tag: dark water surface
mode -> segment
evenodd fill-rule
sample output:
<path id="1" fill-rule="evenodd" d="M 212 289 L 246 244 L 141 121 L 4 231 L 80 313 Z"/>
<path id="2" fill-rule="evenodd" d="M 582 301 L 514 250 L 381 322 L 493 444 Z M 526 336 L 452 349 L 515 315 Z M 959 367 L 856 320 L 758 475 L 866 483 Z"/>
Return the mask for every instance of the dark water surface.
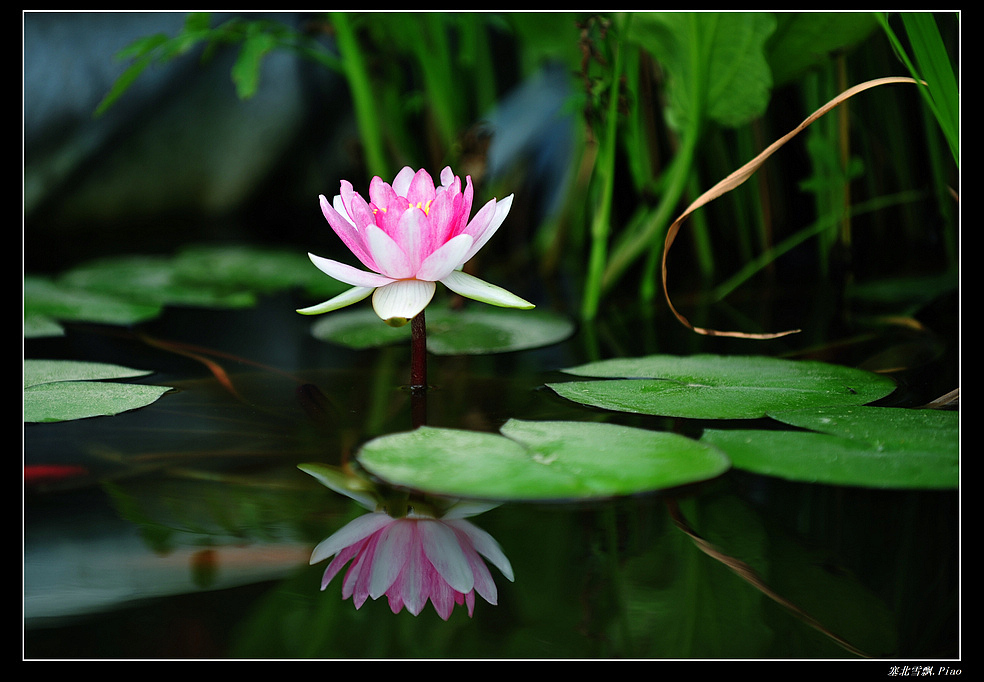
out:
<path id="1" fill-rule="evenodd" d="M 76 326 L 63 338 L 26 342 L 26 357 L 88 359 L 158 370 L 145 381 L 177 389 L 149 407 L 121 415 L 63 423 L 25 425 L 25 464 L 79 464 L 88 475 L 27 486 L 25 511 L 24 654 L 27 658 L 428 657 L 527 658 L 859 658 L 859 654 L 900 662 L 959 657 L 959 492 L 860 489 L 795 483 L 733 471 L 698 487 L 586 504 L 506 504 L 471 520 L 497 538 L 516 571 L 513 583 L 491 568 L 500 592 L 497 607 L 478 600 L 473 619 L 459 609 L 444 623 L 429 606 L 418 616 L 391 613 L 385 600 L 369 601 L 358 610 L 342 598 L 339 578 L 319 592 L 324 565 L 308 566 L 311 548 L 362 511 L 297 469 L 299 462 L 338 463 L 370 437 L 411 428 L 407 347 L 352 352 L 313 340 L 291 297 L 278 295 L 246 311 L 173 310 L 138 330 L 145 338 L 113 328 Z M 495 432 L 508 418 L 602 420 L 699 435 L 704 423 L 607 413 L 568 403 L 543 387 L 561 368 L 599 357 L 653 353 L 731 352 L 779 355 L 793 351 L 842 364 L 900 366 L 899 389 L 885 404 L 918 406 L 958 385 L 954 306 L 935 314 L 933 333 L 900 328 L 837 332 L 826 318 L 820 329 L 792 340 L 759 344 L 696 337 L 663 315 L 643 320 L 632 306 L 608 309 L 601 321 L 556 347 L 491 356 L 430 358 L 429 424 Z M 689 527 L 720 550 L 719 556 L 704 552 L 673 521 L 676 508 Z M 809 328 L 819 307 L 812 304 L 787 308 L 794 325 Z M 200 359 L 213 359 L 230 377 L 226 386 Z M 760 585 L 731 569 L 746 564 L 755 569 Z M 156 342 L 181 342 L 180 350 Z"/>

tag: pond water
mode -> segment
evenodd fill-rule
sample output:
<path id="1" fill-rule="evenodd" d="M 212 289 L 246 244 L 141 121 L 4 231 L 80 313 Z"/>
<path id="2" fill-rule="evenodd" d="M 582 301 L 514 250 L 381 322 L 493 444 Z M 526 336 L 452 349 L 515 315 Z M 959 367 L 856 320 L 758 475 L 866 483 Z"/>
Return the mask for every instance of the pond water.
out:
<path id="1" fill-rule="evenodd" d="M 312 320 L 294 314 L 299 302 L 284 294 L 266 298 L 254 309 L 223 312 L 171 309 L 133 334 L 110 327 L 71 325 L 65 338 L 27 341 L 26 357 L 77 357 L 157 370 L 147 381 L 177 389 L 148 407 L 119 415 L 58 424 L 25 424 L 25 462 L 82 466 L 85 474 L 27 483 L 25 511 L 24 653 L 27 658 L 361 658 L 394 657 L 538 658 L 878 658 L 904 662 L 959 656 L 959 491 L 882 490 L 791 482 L 734 470 L 701 485 L 604 501 L 505 504 L 469 520 L 496 538 L 515 570 L 512 583 L 490 567 L 498 588 L 498 605 L 477 600 L 473 617 L 458 608 L 445 623 L 429 605 L 417 616 L 391 612 L 384 598 L 357 608 L 341 595 L 340 578 L 319 590 L 325 564 L 307 565 L 313 547 L 363 511 L 297 469 L 305 462 L 341 463 L 362 441 L 411 427 L 407 345 L 356 352 L 316 341 L 308 332 Z M 773 354 L 812 347 L 811 356 L 851 365 L 897 362 L 909 367 L 887 404 L 918 406 L 958 386 L 953 306 L 943 308 L 944 335 L 875 331 L 836 345 L 822 303 L 788 307 L 795 326 L 822 325 L 814 337 L 764 343 L 698 338 L 662 313 L 643 320 L 632 305 L 610 308 L 598 323 L 551 347 L 490 356 L 430 357 L 429 425 L 493 431 L 509 418 L 606 421 L 698 435 L 707 423 L 604 412 L 568 402 L 544 387 L 562 369 L 592 358 L 655 353 L 733 352 Z M 226 375 L 217 375 L 201 358 L 215 362 Z"/>

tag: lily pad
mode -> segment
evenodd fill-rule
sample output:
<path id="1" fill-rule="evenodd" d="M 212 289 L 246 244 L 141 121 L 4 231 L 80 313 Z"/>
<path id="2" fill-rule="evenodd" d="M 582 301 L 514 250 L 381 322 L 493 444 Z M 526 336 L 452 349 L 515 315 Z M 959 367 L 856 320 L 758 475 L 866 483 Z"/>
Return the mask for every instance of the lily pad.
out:
<path id="1" fill-rule="evenodd" d="M 798 410 L 813 407 L 862 405 L 879 399 L 891 393 L 896 385 L 888 378 L 862 370 L 814 361 L 798 361 L 758 356 L 731 356 L 703 355 L 685 356 L 654 355 L 637 358 L 624 358 L 601 361 L 562 370 L 568 374 L 597 377 L 602 380 L 553 383 L 547 385 L 561 396 L 578 403 L 615 411 L 688 418 L 719 419 L 761 418 L 770 412 Z"/>
<path id="2" fill-rule="evenodd" d="M 110 382 L 100 380 L 139 377 L 151 372 L 111 364 L 60 360 L 24 360 L 24 422 L 52 422 L 115 414 L 152 404 L 171 387 Z"/>
<path id="3" fill-rule="evenodd" d="M 568 318 L 548 311 L 507 309 L 492 307 L 469 307 L 462 310 L 453 310 L 446 306 L 432 305 L 426 309 L 427 345 L 429 352 L 438 355 L 468 355 L 487 354 L 522 350 L 554 344 L 567 338 L 574 332 L 574 325 Z M 394 328 L 384 324 L 369 306 L 326 315 L 312 325 L 312 334 L 318 339 L 359 350 L 384 346 L 410 340 L 410 325 Z"/>
<path id="4" fill-rule="evenodd" d="M 741 430 L 706 430 L 701 440 L 726 451 L 736 468 L 795 481 L 883 488 L 918 488 L 933 489 L 954 488 L 959 485 L 959 414 L 954 412 L 861 406 L 850 408 L 830 408 L 769 415 L 778 421 L 813 430 L 807 431 Z"/>
<path id="5" fill-rule="evenodd" d="M 99 259 L 82 264 L 63 274 L 58 280 L 59 284 L 68 289 L 96 292 L 120 297 L 124 300 L 159 305 L 183 305 L 222 308 L 250 307 L 256 303 L 256 297 L 252 292 L 229 284 L 213 276 L 212 280 L 191 280 L 180 277 L 172 258 L 156 256 L 136 255 Z"/>
<path id="6" fill-rule="evenodd" d="M 24 281 L 24 307 L 25 333 L 44 331 L 51 333 L 58 329 L 54 327 L 38 328 L 33 322 L 41 319 L 71 321 L 85 321 L 103 324 L 132 325 L 160 315 L 161 307 L 158 303 L 135 302 L 107 293 L 82 290 L 74 287 L 61 285 L 41 276 L 25 276 Z"/>
<path id="7" fill-rule="evenodd" d="M 348 286 L 326 276 L 311 265 L 309 258 L 303 251 L 265 248 L 243 245 L 197 245 L 186 248 L 174 258 L 175 274 L 183 281 L 241 288 L 248 291 L 267 293 L 298 287 L 315 297 L 329 297 L 344 291 Z"/>
<path id="8" fill-rule="evenodd" d="M 603 423 L 554 421 L 546 422 L 511 420 L 503 426 L 500 434 L 430 427 L 380 437 L 366 443 L 358 453 L 358 460 L 367 471 L 393 485 L 445 496 L 494 500 L 558 500 L 604 498 L 675 487 L 713 478 L 730 468 L 729 459 L 714 447 L 676 434 Z"/>

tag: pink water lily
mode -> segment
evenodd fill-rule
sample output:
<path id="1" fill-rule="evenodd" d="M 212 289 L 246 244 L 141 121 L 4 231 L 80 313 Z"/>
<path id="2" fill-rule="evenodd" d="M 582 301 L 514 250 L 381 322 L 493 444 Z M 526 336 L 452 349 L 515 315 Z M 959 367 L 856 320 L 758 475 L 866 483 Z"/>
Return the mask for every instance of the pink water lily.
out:
<path id="1" fill-rule="evenodd" d="M 492 198 L 470 219 L 474 190 L 469 175 L 462 192 L 461 181 L 448 166 L 440 173 L 441 185 L 436 187 L 429 172 L 404 167 L 390 185 L 377 176 L 370 182 L 368 202 L 346 180 L 341 181 L 340 192 L 331 203 L 322 194 L 319 201 L 325 218 L 343 242 L 370 272 L 340 262 L 309 254 L 310 259 L 321 271 L 353 288 L 323 303 L 298 310 L 302 314 L 321 314 L 352 304 L 372 295 L 373 308 L 381 319 L 393 326 L 401 326 L 425 308 L 432 299 L 438 280 L 460 295 L 497 306 L 530 309 L 534 305 L 503 289 L 463 272 L 462 266 L 475 255 L 502 224 L 511 207 L 512 194 L 498 202 Z"/>
<path id="2" fill-rule="evenodd" d="M 430 600 L 441 619 L 448 620 L 455 605 L 465 605 L 469 616 L 473 615 L 476 592 L 491 604 L 497 604 L 497 587 L 481 556 L 493 563 L 512 582 L 512 567 L 495 539 L 485 531 L 462 518 L 446 515 L 440 518 L 410 514 L 396 519 L 381 510 L 357 518 L 318 545 L 313 552 L 309 563 L 314 564 L 334 555 L 324 574 L 321 586 L 323 591 L 346 563 L 352 562 L 342 581 L 342 595 L 344 599 L 351 597 L 358 610 L 370 596 L 374 600 L 385 595 L 393 614 L 405 608 L 416 617 Z"/>

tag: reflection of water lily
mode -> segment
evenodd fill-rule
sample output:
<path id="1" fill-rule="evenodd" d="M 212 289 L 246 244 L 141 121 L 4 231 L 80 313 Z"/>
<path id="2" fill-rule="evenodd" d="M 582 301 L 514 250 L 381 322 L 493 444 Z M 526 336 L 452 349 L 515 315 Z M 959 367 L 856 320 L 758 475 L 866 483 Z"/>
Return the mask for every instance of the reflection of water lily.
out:
<path id="1" fill-rule="evenodd" d="M 511 207 L 512 194 L 501 201 L 489 200 L 469 222 L 473 197 L 472 180 L 467 176 L 464 192 L 459 178 L 447 167 L 441 172 L 441 185 L 436 187 L 427 171 L 404 167 L 390 185 L 377 176 L 369 184 L 369 203 L 357 193 L 348 181 L 341 181 L 341 192 L 330 204 L 323 194 L 320 198 L 322 210 L 328 222 L 349 249 L 372 273 L 309 253 L 312 262 L 323 272 L 353 288 L 323 303 L 297 311 L 303 314 L 320 314 L 341 308 L 373 295 L 373 308 L 381 319 L 394 326 L 400 326 L 423 310 L 433 297 L 437 280 L 462 296 L 503 307 L 532 308 L 532 304 L 507 291 L 461 271 L 462 266 L 475 255 L 501 225 Z"/>
<path id="2" fill-rule="evenodd" d="M 310 558 L 311 565 L 334 556 L 324 574 L 321 586 L 322 591 L 347 563 L 352 562 L 343 578 L 342 597 L 351 598 L 359 609 L 367 598 L 377 599 L 385 594 L 393 613 L 405 608 L 417 616 L 429 599 L 442 619 L 447 620 L 456 604 L 467 606 L 469 617 L 473 614 L 476 593 L 492 605 L 497 604 L 497 588 L 483 557 L 497 567 L 508 580 L 513 581 L 512 566 L 496 540 L 486 532 L 465 519 L 497 506 L 479 502 L 427 501 L 385 496 L 370 482 L 328 465 L 304 464 L 299 467 L 328 487 L 355 500 L 373 512 L 357 518 L 317 545 Z"/>
<path id="3" fill-rule="evenodd" d="M 497 588 L 489 570 L 480 556 L 484 556 L 501 570 L 508 579 L 513 579 L 511 566 L 498 544 L 487 532 L 461 518 L 437 518 L 412 516 L 393 518 L 384 512 L 374 512 L 355 519 L 316 547 L 311 556 L 312 564 L 334 556 L 322 578 L 322 591 L 346 563 L 352 562 L 343 579 L 342 598 L 352 597 L 357 609 L 369 598 L 376 599 L 385 595 L 393 612 L 397 613 L 404 607 L 415 616 L 419 614 L 429 599 L 442 619 L 448 620 L 455 604 L 467 606 L 469 616 L 473 615 L 475 592 L 492 604 L 497 604 Z"/>

